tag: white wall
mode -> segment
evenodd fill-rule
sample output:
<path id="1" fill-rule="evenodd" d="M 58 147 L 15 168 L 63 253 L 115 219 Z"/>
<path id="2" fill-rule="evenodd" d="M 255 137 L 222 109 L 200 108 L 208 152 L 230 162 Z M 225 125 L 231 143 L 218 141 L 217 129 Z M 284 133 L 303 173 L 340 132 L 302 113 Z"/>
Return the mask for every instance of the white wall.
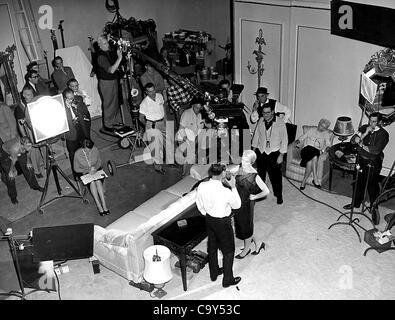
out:
<path id="1" fill-rule="evenodd" d="M 292 109 L 294 122 L 298 125 L 298 135 L 301 134 L 301 124 L 315 124 L 323 117 L 328 118 L 334 126 L 337 117 L 345 115 L 352 117 L 355 129 L 358 126 L 362 112 L 358 105 L 360 75 L 365 65 L 370 59 L 371 55 L 382 48 L 377 46 L 359 41 L 344 38 L 330 34 L 330 11 L 329 0 L 301 1 L 273 0 L 263 0 L 250 3 L 235 1 L 234 13 L 235 53 L 235 80 L 246 85 L 243 96 L 243 101 L 250 106 L 254 100 L 253 94 L 257 85 L 256 75 L 250 75 L 246 67 L 248 60 L 253 60 L 252 49 L 256 49 L 255 38 L 260 27 L 263 29 L 267 43 L 263 51 L 267 54 L 264 59 L 267 70 L 263 73 L 264 83 L 271 93 L 271 97 L 279 100 Z M 395 123 L 385 128 L 390 134 L 390 141 L 385 150 L 384 168 L 381 174 L 387 174 L 395 158 Z M 369 1 L 381 5 L 395 8 L 394 1 Z M 247 24 L 250 34 L 245 32 Z M 353 2 L 368 3 L 362 0 Z M 272 69 L 279 70 L 277 74 Z"/>

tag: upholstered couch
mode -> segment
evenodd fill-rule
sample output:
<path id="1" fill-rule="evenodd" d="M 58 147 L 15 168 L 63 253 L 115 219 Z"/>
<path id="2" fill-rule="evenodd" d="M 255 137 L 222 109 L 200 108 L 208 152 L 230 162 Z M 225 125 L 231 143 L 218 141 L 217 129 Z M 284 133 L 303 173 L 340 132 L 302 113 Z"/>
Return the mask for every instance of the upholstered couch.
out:
<path id="1" fill-rule="evenodd" d="M 289 144 L 287 152 L 286 169 L 285 175 L 289 178 L 296 181 L 301 182 L 303 179 L 305 171 L 305 168 L 300 166 L 301 159 L 300 152 L 303 147 L 302 143 L 298 149 L 294 141 L 293 143 Z M 318 175 L 321 180 L 321 184 L 325 183 L 329 177 L 329 167 L 328 152 L 323 152 L 320 156 L 318 160 Z M 312 127 L 316 126 L 302 125 L 303 134 Z M 333 143 L 334 135 L 332 131 L 328 130 L 330 137 L 331 144 Z M 307 181 L 308 184 L 312 184 L 313 176 L 311 173 Z"/>
<path id="2" fill-rule="evenodd" d="M 183 213 L 195 204 L 196 194 L 196 190 L 190 192 L 183 196 L 186 192 L 190 191 L 194 184 L 208 175 L 208 166 L 192 166 L 190 175 L 185 177 L 174 185 L 160 192 L 133 210 L 124 215 L 105 228 L 95 225 L 94 228 L 94 255 L 100 262 L 104 266 L 125 278 L 137 282 L 141 282 L 144 269 L 144 263 L 143 254 L 144 250 L 153 244 L 153 239 L 151 233 L 163 225 L 170 220 Z"/>

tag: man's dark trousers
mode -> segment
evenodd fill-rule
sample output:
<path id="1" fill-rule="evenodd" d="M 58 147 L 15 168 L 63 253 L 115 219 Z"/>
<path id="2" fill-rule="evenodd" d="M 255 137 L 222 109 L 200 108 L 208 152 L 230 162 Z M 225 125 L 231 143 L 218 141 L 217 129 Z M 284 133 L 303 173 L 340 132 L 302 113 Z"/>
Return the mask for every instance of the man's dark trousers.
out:
<path id="1" fill-rule="evenodd" d="M 282 199 L 282 179 L 281 164 L 277 164 L 277 160 L 280 154 L 280 151 L 272 152 L 269 155 L 265 153 L 261 153 L 257 147 L 255 151 L 257 155 L 257 170 L 259 175 L 263 181 L 266 181 L 266 173 L 268 173 L 270 181 L 272 185 L 273 193 L 276 198 Z"/>
<path id="2" fill-rule="evenodd" d="M 206 215 L 206 225 L 208 237 L 208 253 L 209 263 L 210 279 L 215 280 L 218 275 L 218 249 L 221 250 L 223 257 L 223 278 L 222 285 L 228 285 L 234 281 L 233 270 L 233 265 L 235 250 L 235 242 L 233 229 L 231 223 L 231 217 L 217 218 Z"/>

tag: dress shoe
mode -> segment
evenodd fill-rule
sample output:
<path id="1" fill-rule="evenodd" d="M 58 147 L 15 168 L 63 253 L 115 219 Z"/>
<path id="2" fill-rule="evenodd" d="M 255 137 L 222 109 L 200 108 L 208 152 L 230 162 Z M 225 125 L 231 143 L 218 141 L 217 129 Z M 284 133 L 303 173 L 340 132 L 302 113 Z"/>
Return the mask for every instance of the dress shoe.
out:
<path id="1" fill-rule="evenodd" d="M 105 210 L 104 212 L 103 210 L 103 215 L 109 215 L 110 213 L 110 211 L 109 210 Z"/>
<path id="2" fill-rule="evenodd" d="M 104 211 L 99 211 L 99 215 L 102 216 L 106 215 L 105 214 Z"/>
<path id="3" fill-rule="evenodd" d="M 154 166 L 155 171 L 163 175 L 165 174 L 165 172 L 162 166 Z"/>
<path id="4" fill-rule="evenodd" d="M 243 259 L 251 253 L 251 249 L 249 249 L 247 253 L 243 256 L 242 256 L 240 252 L 239 254 L 234 257 L 237 259 Z"/>
<path id="5" fill-rule="evenodd" d="M 42 192 L 44 191 L 44 188 L 39 186 L 40 187 L 35 187 L 31 189 Z"/>
<path id="6" fill-rule="evenodd" d="M 305 188 L 305 186 L 302 186 L 302 185 L 298 188 L 303 191 Z"/>
<path id="7" fill-rule="evenodd" d="M 215 282 L 216 281 L 218 276 L 223 274 L 223 267 L 219 268 L 218 267 L 217 276 L 215 278 L 211 278 L 211 281 Z"/>
<path id="8" fill-rule="evenodd" d="M 280 204 L 278 205 L 283 204 L 283 198 L 282 197 L 278 197 L 277 200 L 277 204 Z"/>
<path id="9" fill-rule="evenodd" d="M 18 204 L 19 203 L 17 199 L 15 198 L 16 199 L 11 199 L 11 202 L 14 204 Z"/>
<path id="10" fill-rule="evenodd" d="M 352 208 L 352 203 L 351 203 L 349 204 L 348 204 L 342 207 L 344 208 L 342 209 L 349 210 Z M 359 208 L 359 206 L 356 206 L 354 203 L 354 208 Z"/>
<path id="11" fill-rule="evenodd" d="M 261 242 L 261 244 L 257 251 L 252 252 L 251 254 L 254 255 L 258 255 L 260 253 L 261 249 L 265 250 L 265 243 L 263 242 Z"/>
<path id="12" fill-rule="evenodd" d="M 316 183 L 313 179 L 312 181 L 313 185 L 317 188 L 320 189 L 321 187 L 321 185 Z"/>
<path id="13" fill-rule="evenodd" d="M 241 281 L 241 277 L 234 277 L 233 281 L 231 283 L 227 284 L 223 283 L 223 287 L 226 288 L 231 286 L 236 285 Z"/>

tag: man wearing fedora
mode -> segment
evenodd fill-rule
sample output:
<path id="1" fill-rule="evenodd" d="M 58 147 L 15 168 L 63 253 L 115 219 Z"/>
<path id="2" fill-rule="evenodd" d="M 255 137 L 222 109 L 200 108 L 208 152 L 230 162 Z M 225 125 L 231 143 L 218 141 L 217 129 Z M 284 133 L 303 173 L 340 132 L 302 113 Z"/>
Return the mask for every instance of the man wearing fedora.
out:
<path id="1" fill-rule="evenodd" d="M 266 87 L 259 87 L 255 94 L 257 99 L 254 103 L 252 108 L 252 112 L 250 118 L 253 124 L 257 122 L 259 118 L 263 117 L 262 111 L 265 106 L 274 107 L 275 114 L 284 120 L 284 122 L 288 122 L 291 115 L 291 110 L 277 101 L 273 99 L 268 99 L 269 93 Z"/>

